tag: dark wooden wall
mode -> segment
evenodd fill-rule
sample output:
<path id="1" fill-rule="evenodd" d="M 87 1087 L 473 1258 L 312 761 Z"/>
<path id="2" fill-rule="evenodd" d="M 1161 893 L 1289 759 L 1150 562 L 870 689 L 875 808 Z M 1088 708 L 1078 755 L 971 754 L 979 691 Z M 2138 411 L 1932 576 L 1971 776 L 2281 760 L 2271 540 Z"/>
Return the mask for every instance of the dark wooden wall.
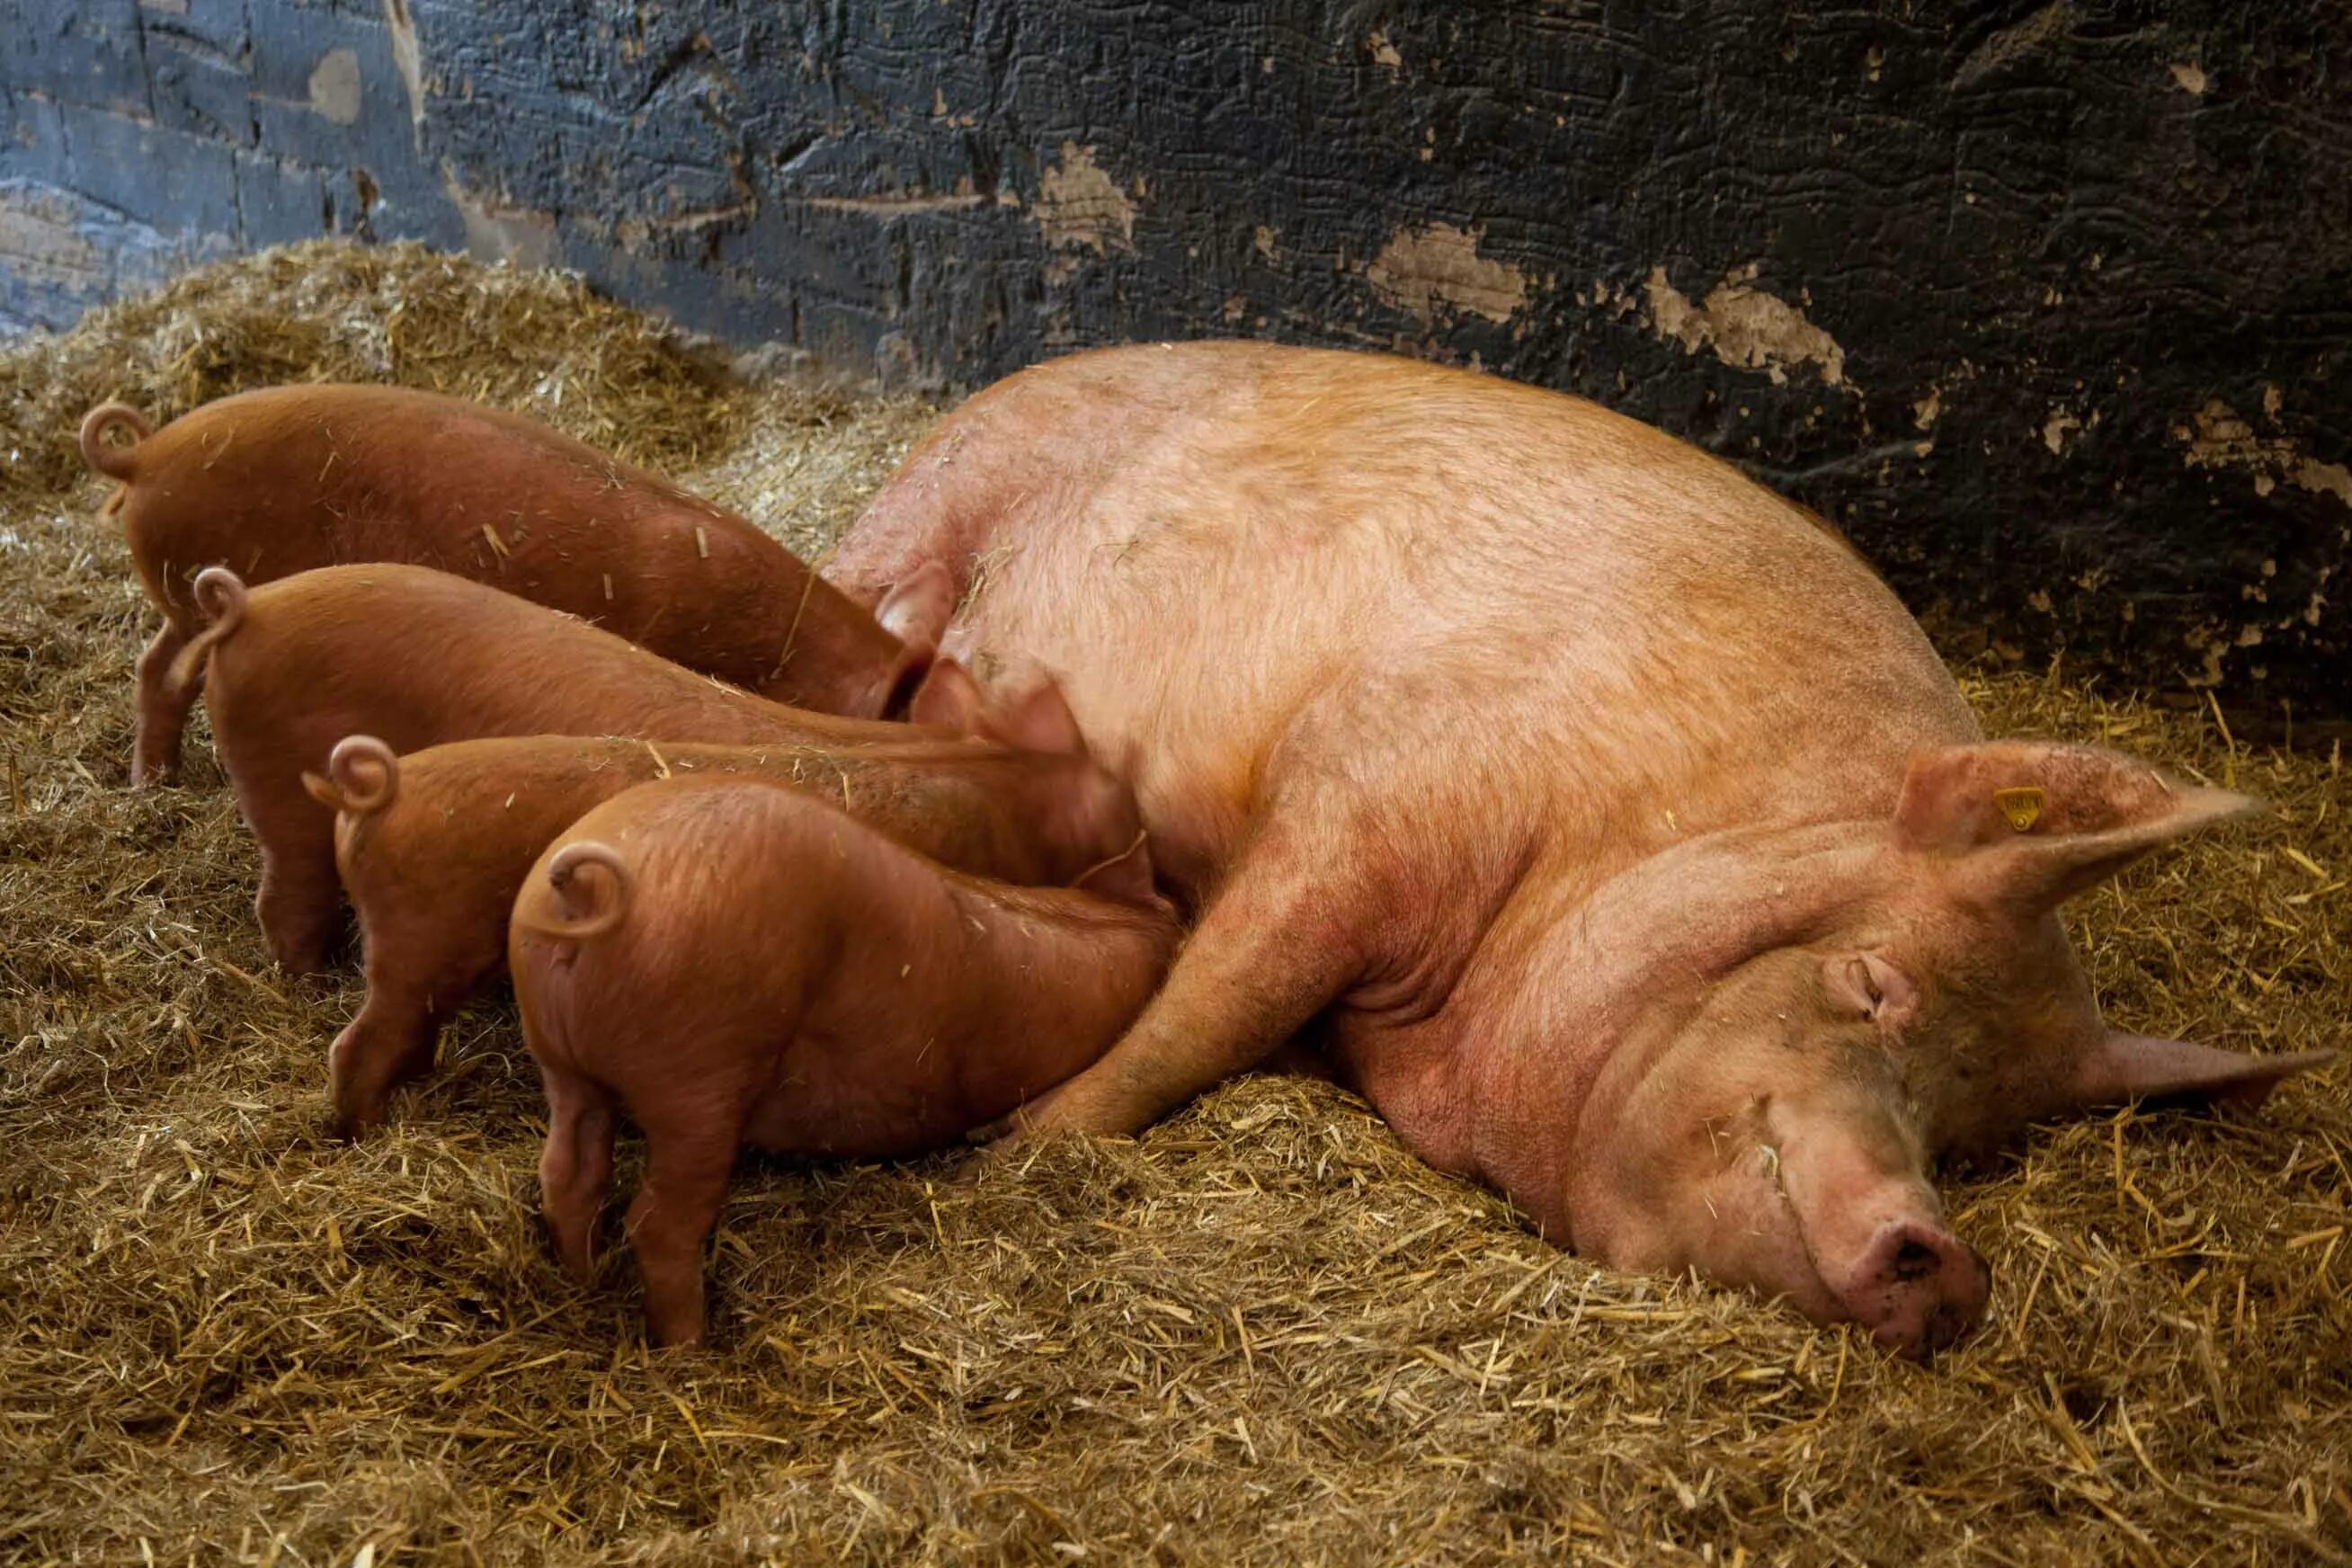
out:
<path id="1" fill-rule="evenodd" d="M 1708 446 L 1845 525 L 1950 647 L 2068 658 L 2174 690 L 2211 682 L 2245 714 L 2346 712 L 2352 691 L 2352 29 L 2328 3 L 1900 5 L 1207 0 L 11 0 L 0 8 L 0 315 L 47 324 L 195 259 L 320 232 L 406 237 L 578 268 L 612 291 L 741 343 L 780 342 L 884 384 L 966 388 L 1066 348 L 1132 338 L 1227 333 L 1402 349 L 1591 395 Z"/>

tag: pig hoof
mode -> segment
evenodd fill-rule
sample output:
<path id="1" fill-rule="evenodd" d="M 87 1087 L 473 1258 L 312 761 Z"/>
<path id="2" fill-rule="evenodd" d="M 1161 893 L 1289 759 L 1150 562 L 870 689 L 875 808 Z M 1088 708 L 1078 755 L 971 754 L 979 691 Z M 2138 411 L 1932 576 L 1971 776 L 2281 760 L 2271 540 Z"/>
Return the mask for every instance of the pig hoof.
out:
<path id="1" fill-rule="evenodd" d="M 282 973 L 290 978 L 304 978 L 327 973 L 331 965 L 327 953 L 321 949 L 306 947 L 299 950 L 280 951 L 274 955 L 276 965 Z"/>
<path id="2" fill-rule="evenodd" d="M 1059 1086 L 1015 1106 L 1013 1110 L 967 1132 L 968 1142 L 1013 1148 L 1035 1142 L 1062 1128 L 1052 1117 L 1052 1106 L 1064 1096 Z"/>
<path id="3" fill-rule="evenodd" d="M 965 1135 L 966 1142 L 974 1145 L 984 1146 L 997 1144 L 1017 1131 L 1021 1125 L 1018 1112 L 1013 1112 L 994 1119 L 971 1130 Z"/>
<path id="4" fill-rule="evenodd" d="M 383 1116 L 375 1113 L 331 1111 L 327 1120 L 331 1135 L 338 1141 L 355 1143 L 364 1139 L 383 1123 Z"/>

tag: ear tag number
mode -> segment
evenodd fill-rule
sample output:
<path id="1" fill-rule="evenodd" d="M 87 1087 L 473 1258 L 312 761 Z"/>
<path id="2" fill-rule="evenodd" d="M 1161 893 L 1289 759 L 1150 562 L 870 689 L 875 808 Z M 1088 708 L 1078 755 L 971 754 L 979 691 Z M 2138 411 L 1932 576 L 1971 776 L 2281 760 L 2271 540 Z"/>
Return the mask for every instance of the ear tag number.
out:
<path id="1" fill-rule="evenodd" d="M 2015 832 L 2021 834 L 2030 831 L 2042 816 L 2046 803 L 2045 792 L 2038 787 L 2026 786 L 2000 789 L 1994 792 L 1992 800 Z"/>

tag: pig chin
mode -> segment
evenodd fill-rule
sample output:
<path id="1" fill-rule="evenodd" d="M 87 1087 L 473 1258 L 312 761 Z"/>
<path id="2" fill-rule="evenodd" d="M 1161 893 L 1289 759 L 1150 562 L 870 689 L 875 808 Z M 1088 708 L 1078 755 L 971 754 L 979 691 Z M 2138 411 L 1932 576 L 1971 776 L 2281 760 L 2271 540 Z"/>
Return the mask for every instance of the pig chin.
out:
<path id="1" fill-rule="evenodd" d="M 1770 1169 L 1764 1151 L 1760 1151 L 1702 1189 L 1707 1224 L 1689 1266 L 1723 1283 L 1748 1288 L 1761 1296 L 1779 1299 L 1817 1323 L 1849 1321 L 1853 1315 L 1826 1278 L 1802 1220 Z"/>
<path id="2" fill-rule="evenodd" d="M 1780 1300 L 1815 1322 L 1848 1321 L 1853 1316 L 1822 1277 L 1791 1205 L 1770 1179 L 1746 1170 L 1732 1170 L 1683 1190 L 1696 1199 L 1686 1213 L 1643 1215 L 1608 1211 L 1619 1205 L 1593 1202 L 1590 1191 L 1582 1194 L 1574 1249 L 1595 1262 L 1627 1272 L 1668 1276 L 1695 1274 L 1716 1285 L 1747 1289 L 1764 1298 Z"/>

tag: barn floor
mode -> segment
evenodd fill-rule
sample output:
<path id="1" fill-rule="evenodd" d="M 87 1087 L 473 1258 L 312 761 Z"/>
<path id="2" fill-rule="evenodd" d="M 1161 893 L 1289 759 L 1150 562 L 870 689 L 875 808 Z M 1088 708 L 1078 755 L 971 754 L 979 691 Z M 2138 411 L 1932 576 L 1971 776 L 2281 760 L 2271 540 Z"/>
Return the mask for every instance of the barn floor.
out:
<path id="1" fill-rule="evenodd" d="M 131 660 L 154 623 L 71 446 L 78 416 L 109 394 L 167 416 L 243 385 L 310 377 L 398 379 L 507 401 L 704 487 L 812 552 L 845 524 L 930 413 L 751 384 L 564 281 L 394 250 L 319 247 L 225 266 L 0 358 L 0 1558 L 98 1563 L 953 1562 L 1475 1563 L 1537 1556 L 1621 1563 L 2287 1563 L 2352 1558 L 2352 1067 L 2290 1086 L 2255 1120 L 2130 1113 L 2042 1132 L 2016 1162 L 1949 1191 L 1958 1227 L 1992 1258 L 1999 1281 L 1990 1326 L 1929 1372 L 1729 1292 L 1596 1272 L 1524 1233 L 1497 1200 L 1428 1173 L 1343 1091 L 1288 1078 L 1236 1083 L 1131 1143 L 1055 1146 L 1021 1163 L 747 1170 L 719 1237 L 712 1353 L 646 1353 L 626 1268 L 579 1293 L 546 1260 L 534 1216 L 540 1103 L 507 1008 L 483 1005 L 460 1022 L 440 1081 L 404 1100 L 392 1132 L 352 1148 L 322 1136 L 324 1045 L 360 998 L 355 976 L 298 984 L 272 973 L 248 910 L 255 863 L 198 726 L 186 788 L 128 793 Z M 2352 784 L 2336 756 L 2249 751 L 2216 726 L 2034 674 L 1969 679 L 1992 727 L 2111 743 L 2269 796 L 2274 814 L 2144 867 L 2076 911 L 2097 984 L 2119 1022 L 2252 1049 L 2352 1045 Z"/>

